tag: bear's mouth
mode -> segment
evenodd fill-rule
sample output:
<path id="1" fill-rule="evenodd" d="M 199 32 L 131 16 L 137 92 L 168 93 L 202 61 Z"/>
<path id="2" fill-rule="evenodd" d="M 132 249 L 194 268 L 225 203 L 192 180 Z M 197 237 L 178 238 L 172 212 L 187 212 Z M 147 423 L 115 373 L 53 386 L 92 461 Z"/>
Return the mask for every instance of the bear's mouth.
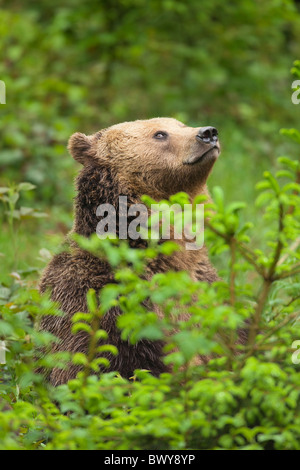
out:
<path id="1" fill-rule="evenodd" d="M 193 155 L 189 157 L 183 163 L 183 164 L 192 165 L 197 163 L 200 162 L 202 163 L 207 162 L 210 160 L 215 160 L 217 159 L 220 152 L 220 148 L 216 145 L 213 146 L 206 150 L 201 154 Z"/>

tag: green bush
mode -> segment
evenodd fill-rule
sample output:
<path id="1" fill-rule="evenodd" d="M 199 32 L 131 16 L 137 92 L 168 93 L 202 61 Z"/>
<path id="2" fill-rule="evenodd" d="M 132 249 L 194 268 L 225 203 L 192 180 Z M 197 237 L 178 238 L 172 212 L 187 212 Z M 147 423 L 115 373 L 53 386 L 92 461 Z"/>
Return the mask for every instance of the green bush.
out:
<path id="1" fill-rule="evenodd" d="M 297 349 L 300 338 L 299 316 L 300 310 L 300 161 L 281 156 L 276 174 L 265 172 L 263 180 L 257 184 L 259 194 L 256 200 L 257 217 L 264 217 L 264 229 L 257 238 L 254 225 L 243 222 L 240 214 L 245 208 L 241 202 L 226 204 L 221 188 L 213 190 L 214 204 L 206 204 L 206 240 L 212 255 L 222 256 L 229 262 L 223 273 L 223 279 L 211 285 L 192 281 L 186 272 L 157 274 L 148 282 L 142 276 L 146 262 L 160 253 L 169 254 L 176 248 L 171 241 L 160 245 L 151 242 L 146 249 L 131 250 L 125 241 L 75 238 L 82 247 L 107 258 L 114 271 L 117 283 L 105 286 L 100 293 L 100 308 L 95 291 L 88 293 L 89 313 L 78 312 L 73 319 L 73 332 L 83 329 L 91 336 L 88 355 L 64 352 L 54 355 L 48 352 L 37 359 L 38 348 L 48 348 L 55 339 L 48 332 L 38 332 L 37 325 L 42 315 L 61 315 L 58 307 L 45 296 L 41 297 L 24 278 L 17 278 L 11 287 L 2 286 L 0 290 L 0 338 L 6 345 L 6 361 L 0 368 L 0 449 L 97 449 L 120 450 L 223 449 L 300 449 L 300 381 Z M 100 318 L 114 305 L 119 305 L 123 313 L 117 321 L 123 338 L 135 343 L 144 339 L 164 339 L 166 346 L 166 362 L 172 366 L 172 371 L 155 378 L 145 370 L 137 370 L 131 380 L 125 380 L 116 373 L 100 373 L 99 368 L 107 365 L 107 354 L 118 354 L 112 346 L 99 346 L 99 340 L 106 337 L 106 332 L 99 330 Z M 37 367 L 66 367 L 69 360 L 83 367 L 77 378 L 53 389 L 36 371 Z M 165 316 L 161 320 L 142 303 L 147 299 L 163 308 Z M 249 328 L 247 344 L 240 344 L 238 339 L 245 322 Z M 178 315 L 183 309 L 191 314 L 189 321 L 181 322 Z M 295 130 L 284 130 L 289 135 L 300 143 L 300 133 Z M 181 202 L 185 195 L 179 194 L 171 200 Z M 205 357 L 200 364 L 195 361 L 199 355 Z M 260 243 L 252 245 L 253 235 Z"/>
<path id="2" fill-rule="evenodd" d="M 176 117 L 190 125 L 212 125 L 220 129 L 220 136 L 225 155 L 215 170 L 217 181 L 222 179 L 226 168 L 234 166 L 236 173 L 242 176 L 246 170 L 251 184 L 242 186 L 231 185 L 225 177 L 223 183 L 229 198 L 252 197 L 252 187 L 258 171 L 270 166 L 274 145 L 281 145 L 276 132 L 282 122 L 293 127 L 300 120 L 290 99 L 291 89 L 289 70 L 299 51 L 300 17 L 296 3 L 292 0 L 242 0 L 232 3 L 221 0 L 202 0 L 200 9 L 198 0 L 149 0 L 71 1 L 43 0 L 37 3 L 30 0 L 0 0 L 0 37 L 4 55 L 0 63 L 0 79 L 6 82 L 7 97 L 6 105 L 0 107 L 1 152 L 0 157 L 1 185 L 5 186 L 8 178 L 14 181 L 29 181 L 37 186 L 37 206 L 55 204 L 71 209 L 72 186 L 64 183 L 74 175 L 74 166 L 71 159 L 64 158 L 67 139 L 75 130 L 90 134 L 117 122 L 160 116 Z"/>

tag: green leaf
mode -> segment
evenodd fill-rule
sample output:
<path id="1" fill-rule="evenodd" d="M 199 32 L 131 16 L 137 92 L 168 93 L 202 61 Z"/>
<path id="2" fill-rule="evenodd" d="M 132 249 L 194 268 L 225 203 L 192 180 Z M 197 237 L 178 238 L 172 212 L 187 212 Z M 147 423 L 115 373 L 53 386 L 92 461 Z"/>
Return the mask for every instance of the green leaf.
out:
<path id="1" fill-rule="evenodd" d="M 17 190 L 20 191 L 28 191 L 32 190 L 36 188 L 36 186 L 28 182 L 24 182 L 20 183 L 17 187 Z"/>
<path id="2" fill-rule="evenodd" d="M 85 331 L 90 334 L 91 334 L 92 330 L 90 326 L 87 324 L 82 322 L 78 322 L 73 325 L 71 330 L 73 335 L 79 332 L 80 331 Z"/>
<path id="3" fill-rule="evenodd" d="M 94 289 L 89 289 L 88 293 L 87 294 L 87 303 L 89 311 L 93 314 L 96 314 L 98 311 L 98 300 L 97 295 Z"/>
<path id="4" fill-rule="evenodd" d="M 8 193 L 10 190 L 10 188 L 6 187 L 0 187 L 0 195 L 3 194 Z"/>
<path id="5" fill-rule="evenodd" d="M 82 353 L 78 352 L 73 355 L 72 360 L 73 364 L 78 365 L 86 365 L 88 362 L 87 357 Z"/>

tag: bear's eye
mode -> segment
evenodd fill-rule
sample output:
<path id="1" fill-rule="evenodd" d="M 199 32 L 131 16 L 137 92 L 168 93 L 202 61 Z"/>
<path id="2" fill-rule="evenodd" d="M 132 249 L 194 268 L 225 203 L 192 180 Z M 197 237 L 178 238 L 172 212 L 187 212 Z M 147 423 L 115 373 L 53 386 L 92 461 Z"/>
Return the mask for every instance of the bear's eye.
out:
<path id="1" fill-rule="evenodd" d="M 155 133 L 153 137 L 154 138 L 159 140 L 163 140 L 167 138 L 168 136 L 169 135 L 165 132 L 163 131 L 159 131 Z"/>

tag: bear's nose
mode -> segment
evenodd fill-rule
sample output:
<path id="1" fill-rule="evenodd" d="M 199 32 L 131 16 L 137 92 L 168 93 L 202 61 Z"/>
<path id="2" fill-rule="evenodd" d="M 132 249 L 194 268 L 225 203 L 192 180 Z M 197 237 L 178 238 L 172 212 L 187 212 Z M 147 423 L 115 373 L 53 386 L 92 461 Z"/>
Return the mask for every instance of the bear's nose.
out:
<path id="1" fill-rule="evenodd" d="M 218 141 L 218 132 L 216 128 L 215 127 L 207 126 L 208 127 L 203 127 L 200 129 L 199 130 L 196 136 L 196 138 L 206 143 L 213 143 Z"/>

